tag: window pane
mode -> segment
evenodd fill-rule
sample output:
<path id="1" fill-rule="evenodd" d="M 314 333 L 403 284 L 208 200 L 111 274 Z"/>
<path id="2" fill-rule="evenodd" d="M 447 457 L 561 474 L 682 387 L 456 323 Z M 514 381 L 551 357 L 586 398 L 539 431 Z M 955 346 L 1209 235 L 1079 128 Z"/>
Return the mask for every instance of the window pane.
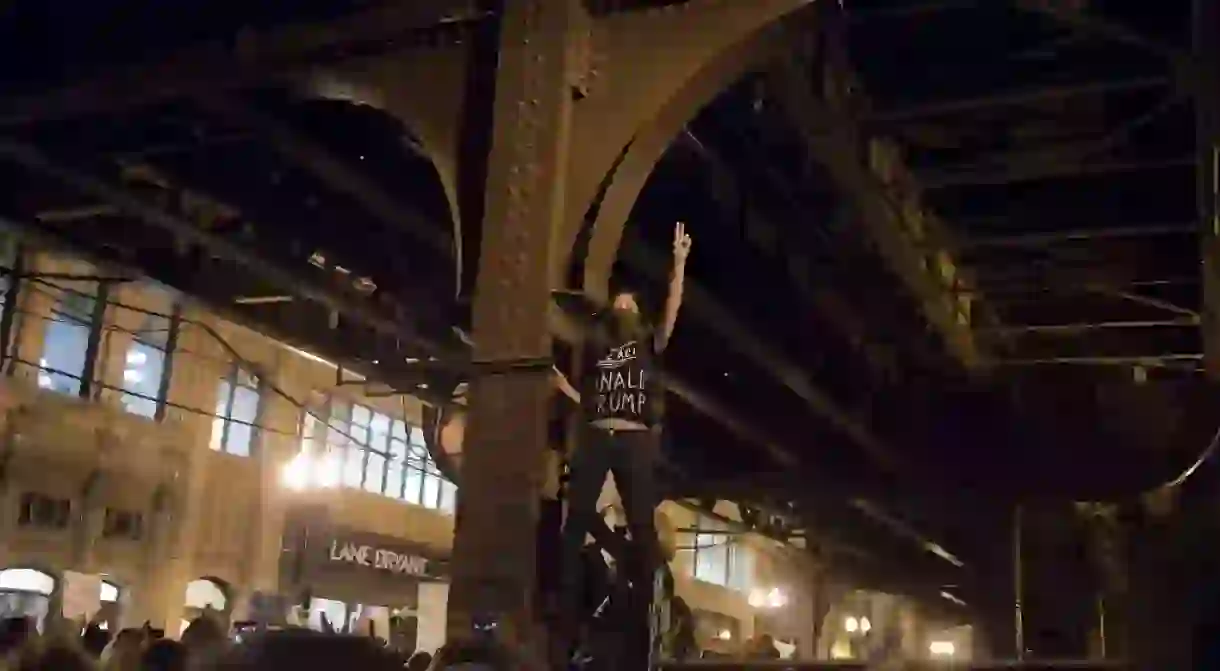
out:
<path id="1" fill-rule="evenodd" d="M 405 443 L 407 442 L 408 434 L 405 422 L 401 420 L 394 420 L 392 426 L 392 437 Z"/>
<path id="2" fill-rule="evenodd" d="M 383 493 L 387 496 L 397 499 L 402 499 L 402 490 L 404 482 L 404 470 L 401 465 L 391 462 L 387 467 L 385 487 Z"/>
<path id="3" fill-rule="evenodd" d="M 394 438 L 389 442 L 389 451 L 392 456 L 393 460 L 401 464 L 407 464 L 407 445 L 405 441 L 400 439 Z"/>
<path id="4" fill-rule="evenodd" d="M 407 467 L 406 488 L 404 500 L 410 503 L 421 504 L 422 489 L 424 476 L 422 471 L 416 467 Z"/>
<path id="5" fill-rule="evenodd" d="M 352 408 L 352 416 L 351 420 L 354 426 L 366 427 L 369 426 L 371 419 L 371 414 L 369 409 L 360 405 L 354 405 Z"/>
<path id="6" fill-rule="evenodd" d="M 63 321 L 51 321 L 46 324 L 44 340 L 43 355 L 40 361 L 40 368 L 46 369 L 39 374 L 39 386 L 48 389 L 67 394 L 80 394 L 80 380 L 84 372 L 89 329 L 79 323 Z"/>
<path id="7" fill-rule="evenodd" d="M 456 486 L 448 481 L 442 481 L 441 490 L 441 494 L 440 509 L 445 512 L 452 514 L 455 512 L 456 498 Z"/>
<path id="8" fill-rule="evenodd" d="M 423 484 L 423 497 L 421 504 L 426 507 L 436 509 L 440 507 L 440 491 L 441 479 L 435 475 L 426 475 Z"/>
<path id="9" fill-rule="evenodd" d="M 222 447 L 222 442 L 227 422 L 223 417 L 214 417 L 212 423 L 212 429 L 210 443 L 210 448 L 215 451 L 221 451 Z"/>
<path id="10" fill-rule="evenodd" d="M 383 475 L 385 471 L 386 459 L 380 455 L 369 453 L 367 457 L 367 463 L 365 467 L 365 475 L 364 486 L 365 490 L 371 492 L 379 494 L 383 492 Z"/>
<path id="11" fill-rule="evenodd" d="M 218 417 L 227 418 L 229 415 L 229 405 L 231 400 L 232 388 L 227 380 L 221 380 L 218 386 L 217 392 L 216 403 L 214 414 Z"/>
<path id="12" fill-rule="evenodd" d="M 748 592 L 754 585 L 754 555 L 750 547 L 739 543 L 732 543 L 730 547 L 730 575 L 729 586 L 739 591 Z"/>
<path id="13" fill-rule="evenodd" d="M 158 403 L 158 397 L 164 369 L 165 353 L 159 349 L 137 342 L 130 347 L 125 358 L 122 388 L 126 392 L 122 397 L 121 401 L 125 409 L 129 412 L 151 418 L 155 415 Z"/>
<path id="14" fill-rule="evenodd" d="M 350 408 L 344 404 L 334 403 L 331 409 L 331 415 L 328 423 L 327 444 L 335 448 L 342 448 L 346 446 L 348 442 L 346 434 L 349 434 L 351 429 L 348 419 L 350 416 Z"/>
<path id="15" fill-rule="evenodd" d="M 253 435 L 253 427 L 236 421 L 230 420 L 227 438 L 223 447 L 225 452 L 238 456 L 250 456 L 250 453 Z"/>
<path id="16" fill-rule="evenodd" d="M 390 432 L 391 422 L 389 417 L 380 413 L 375 413 L 372 418 L 370 428 L 369 445 L 375 449 L 381 451 L 389 451 Z"/>
<path id="17" fill-rule="evenodd" d="M 231 412 L 231 419 L 253 425 L 257 419 L 260 398 L 258 391 L 244 387 L 238 387 L 235 392 Z"/>
<path id="18" fill-rule="evenodd" d="M 694 577 L 702 581 L 720 585 L 726 585 L 728 576 L 728 536 L 716 534 L 696 534 L 696 547 L 695 554 Z"/>
<path id="19" fill-rule="evenodd" d="M 321 451 L 321 447 L 318 442 L 320 427 L 320 423 L 317 416 L 305 410 L 302 419 L 302 427 L 301 431 L 302 441 L 302 449 L 310 452 L 317 451 Z"/>
<path id="20" fill-rule="evenodd" d="M 358 488 L 362 485 L 363 463 L 363 449 L 357 445 L 351 445 L 346 451 L 343 484 L 352 487 Z"/>

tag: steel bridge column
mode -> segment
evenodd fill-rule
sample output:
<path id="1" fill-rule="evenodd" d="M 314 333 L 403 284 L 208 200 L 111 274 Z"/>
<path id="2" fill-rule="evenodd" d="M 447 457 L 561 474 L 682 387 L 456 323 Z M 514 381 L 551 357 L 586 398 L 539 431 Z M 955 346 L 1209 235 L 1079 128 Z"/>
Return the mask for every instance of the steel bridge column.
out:
<path id="1" fill-rule="evenodd" d="M 506 360 L 551 356 L 552 344 L 547 318 L 552 286 L 549 271 L 559 250 L 555 242 L 562 217 L 572 104 L 569 76 L 573 27 L 584 18 L 578 0 L 520 0 L 506 3 L 500 37 L 493 133 L 486 181 L 482 247 L 472 313 L 476 360 Z M 454 543 L 447 637 L 455 643 L 472 638 L 475 624 L 494 620 L 498 640 L 522 657 L 520 665 L 539 666 L 542 659 L 541 630 L 534 616 L 536 528 L 545 467 L 549 407 L 552 391 L 547 373 L 479 377 L 472 386 Z"/>
<path id="2" fill-rule="evenodd" d="M 1204 295 L 1202 336 L 1207 374 L 1213 379 L 1220 379 L 1220 212 L 1217 205 L 1220 200 L 1220 97 L 1220 9 L 1213 0 L 1195 0 L 1194 33 L 1195 58 L 1197 63 L 1195 78 L 1197 130 L 1197 192 L 1203 262 L 1203 290 Z"/>

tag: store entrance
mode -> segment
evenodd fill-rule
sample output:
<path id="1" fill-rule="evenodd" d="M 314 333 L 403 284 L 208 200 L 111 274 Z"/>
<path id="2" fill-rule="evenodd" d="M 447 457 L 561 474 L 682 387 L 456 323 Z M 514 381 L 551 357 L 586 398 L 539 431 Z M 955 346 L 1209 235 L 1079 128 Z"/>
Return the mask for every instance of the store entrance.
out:
<path id="1" fill-rule="evenodd" d="M 31 618 L 41 631 L 50 607 L 51 597 L 55 589 L 57 581 L 52 575 L 31 568 L 12 568 L 0 570 L 0 618 Z"/>

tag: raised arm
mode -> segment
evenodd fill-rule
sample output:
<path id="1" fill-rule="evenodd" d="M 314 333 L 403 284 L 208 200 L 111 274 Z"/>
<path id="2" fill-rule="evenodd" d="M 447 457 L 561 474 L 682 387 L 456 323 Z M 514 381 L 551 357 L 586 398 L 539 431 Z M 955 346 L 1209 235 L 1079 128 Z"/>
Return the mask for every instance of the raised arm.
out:
<path id="1" fill-rule="evenodd" d="M 683 300 L 685 267 L 692 243 L 691 237 L 686 233 L 684 224 L 680 222 L 675 225 L 673 244 L 673 263 L 670 276 L 662 323 L 656 333 L 654 347 L 657 352 L 665 351 L 676 324 L 677 317 Z"/>
<path id="2" fill-rule="evenodd" d="M 581 395 L 570 382 L 566 376 L 555 366 L 552 366 L 552 376 L 557 387 L 561 392 L 575 403 L 580 404 L 581 400 Z"/>

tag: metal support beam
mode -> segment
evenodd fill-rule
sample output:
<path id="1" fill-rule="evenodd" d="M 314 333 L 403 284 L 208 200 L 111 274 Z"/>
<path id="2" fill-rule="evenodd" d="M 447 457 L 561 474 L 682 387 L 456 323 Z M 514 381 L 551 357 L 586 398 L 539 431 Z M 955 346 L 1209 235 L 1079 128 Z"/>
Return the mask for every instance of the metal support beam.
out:
<path id="1" fill-rule="evenodd" d="M 1111 329 L 1183 328 L 1191 328 L 1199 326 L 1199 319 L 1192 317 L 1185 317 L 1180 319 L 1170 320 L 1147 320 L 1115 321 L 1091 323 L 1024 325 L 1008 325 L 997 328 L 980 330 L 980 333 L 1003 335 L 1030 334 L 1069 335 L 1093 331 Z"/>
<path id="2" fill-rule="evenodd" d="M 891 124 L 922 120 L 930 118 L 972 113 L 984 109 L 999 107 L 1029 105 L 1083 96 L 1092 96 L 1116 92 L 1126 92 L 1166 87 L 1173 83 L 1168 77 L 1142 77 L 1129 79 L 1042 87 L 1020 91 L 1012 91 L 961 99 L 901 107 L 869 114 L 865 118 L 868 124 Z"/>
<path id="3" fill-rule="evenodd" d="M 997 168 L 993 165 L 975 165 L 920 172 L 919 184 L 929 190 L 975 186 L 1002 186 L 1016 183 L 1068 177 L 1081 177 L 1194 166 L 1196 159 L 1194 155 L 1160 160 L 1087 162 L 1048 160 Z"/>
<path id="4" fill-rule="evenodd" d="M 473 339 L 476 360 L 510 360 L 552 356 L 548 318 L 551 302 L 550 270 L 558 253 L 555 242 L 560 227 L 573 103 L 569 83 L 572 29 L 583 11 L 578 0 L 525 0 L 504 4 L 494 99 L 492 147 L 488 163 L 482 243 L 473 308 Z M 448 640 L 459 646 L 477 636 L 476 625 L 494 623 L 495 636 L 519 659 L 515 666 L 533 669 L 547 666 L 533 611 L 536 572 L 535 533 L 548 439 L 552 388 L 549 374 L 479 377 L 470 386 L 470 419 L 463 448 L 463 486 L 458 506 L 448 616 Z"/>
<path id="5" fill-rule="evenodd" d="M 1175 64 L 1181 64 L 1189 59 L 1189 55 L 1180 49 L 1147 36 L 1135 29 L 1118 22 L 1072 7 L 1066 3 L 1050 2 L 1043 0 L 1017 0 L 1014 4 L 1015 8 L 1045 16 L 1065 25 L 1117 42 L 1134 46 L 1162 57 Z"/>
<path id="6" fill-rule="evenodd" d="M 393 230 L 406 232 L 435 252 L 450 257 L 454 254 L 452 242 L 415 209 L 395 198 L 324 148 L 270 115 L 229 97 L 217 95 L 200 98 L 200 102 L 206 109 L 252 130 L 271 141 L 280 152 L 321 179 L 331 187 L 355 200 L 367 211 Z"/>
<path id="7" fill-rule="evenodd" d="M 9 96 L 0 106 L 0 127 L 140 108 L 178 98 L 187 98 L 202 93 L 256 87 L 317 64 L 394 49 L 401 50 L 407 43 L 428 42 L 438 27 L 451 32 L 453 23 L 478 20 L 487 13 L 478 9 L 476 0 L 412 0 L 408 2 L 383 3 L 376 8 L 324 24 L 297 25 L 262 33 L 250 29 L 219 44 L 198 45 L 177 53 L 164 55 L 155 64 L 135 66 L 93 79 L 75 82 L 51 92 L 29 96 Z"/>
<path id="8" fill-rule="evenodd" d="M 407 336 L 429 352 L 439 356 L 446 354 L 447 347 L 417 332 L 413 326 L 376 308 L 369 299 L 304 280 L 305 275 L 271 263 L 243 246 L 193 224 L 128 191 L 123 187 L 104 178 L 65 166 L 35 147 L 17 142 L 0 141 L 0 160 L 7 160 L 61 182 L 83 193 L 112 205 L 154 227 L 168 232 L 204 249 L 217 256 L 234 262 L 274 285 L 325 305 L 335 312 L 342 314 L 394 338 Z"/>
<path id="9" fill-rule="evenodd" d="M 942 233 L 930 217 L 921 217 L 917 224 L 907 220 L 907 208 L 898 204 L 890 191 L 870 169 L 863 134 L 843 100 L 836 104 L 816 95 L 810 86 L 809 68 L 813 66 L 803 58 L 794 58 L 772 76 L 780 108 L 796 127 L 809 155 L 822 163 L 856 209 L 881 256 L 916 299 L 925 317 L 943 339 L 948 349 L 967 369 L 983 365 L 984 359 L 971 332 L 969 318 L 963 318 L 957 299 L 949 286 L 937 276 L 948 250 L 923 248 Z M 827 79 L 843 82 L 851 77 L 828 64 Z M 834 97 L 845 96 L 848 85 L 839 83 L 840 91 L 830 94 Z M 917 227 L 926 238 L 917 244 L 912 233 Z M 819 132 L 820 128 L 833 128 L 834 132 Z"/>
<path id="10" fill-rule="evenodd" d="M 1202 334 L 1206 370 L 1213 379 L 1220 379 L 1220 8 L 1214 0 L 1194 0 L 1194 29 L 1193 31 L 1195 58 L 1199 66 L 1198 89 L 1196 97 L 1196 132 L 1197 154 L 1196 178 L 1197 206 L 1199 217 L 1203 283 Z"/>
<path id="11" fill-rule="evenodd" d="M 1197 234 L 1198 226 L 1194 224 L 1163 224 L 1161 225 L 1131 226 L 1091 229 L 1086 228 L 1014 235 L 1002 235 L 971 237 L 957 242 L 958 251 L 990 249 L 1035 248 L 1073 242 L 1086 242 L 1098 240 L 1183 236 Z"/>

